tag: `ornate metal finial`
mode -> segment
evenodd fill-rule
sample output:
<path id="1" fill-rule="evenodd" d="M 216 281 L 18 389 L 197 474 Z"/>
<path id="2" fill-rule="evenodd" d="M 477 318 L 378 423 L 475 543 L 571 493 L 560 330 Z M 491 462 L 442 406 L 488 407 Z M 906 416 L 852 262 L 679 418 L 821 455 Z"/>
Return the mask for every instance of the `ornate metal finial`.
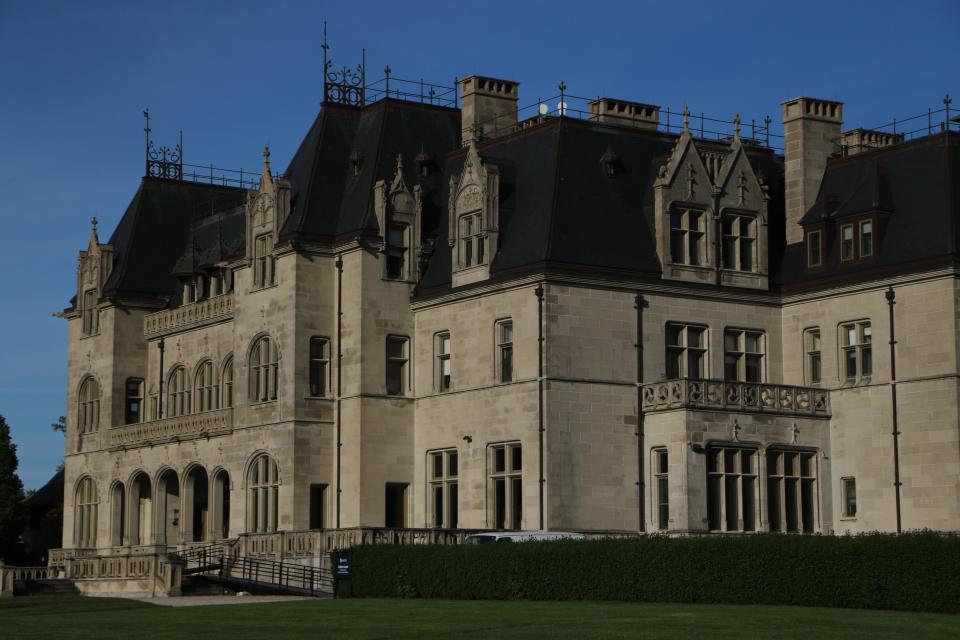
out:
<path id="1" fill-rule="evenodd" d="M 269 146 L 265 146 L 262 153 L 264 160 L 264 170 L 269 172 L 270 166 L 270 153 Z"/>
<path id="2" fill-rule="evenodd" d="M 365 49 L 362 49 L 361 62 L 355 70 L 345 66 L 341 69 L 336 71 L 332 70 L 333 64 L 329 57 L 329 51 L 330 47 L 327 40 L 327 24 L 324 20 L 322 49 L 323 53 L 323 100 L 346 105 L 363 106 L 365 102 Z"/>
<path id="3" fill-rule="evenodd" d="M 90 221 L 93 233 L 96 233 L 98 221 L 96 217 L 94 217 L 96 216 L 92 217 Z"/>
<path id="4" fill-rule="evenodd" d="M 689 127 L 690 113 L 689 109 L 687 105 L 685 105 L 683 111 L 683 132 L 689 132 Z"/>
<path id="5" fill-rule="evenodd" d="M 738 113 L 733 117 L 734 139 L 735 141 L 739 141 L 740 139 L 741 119 Z"/>

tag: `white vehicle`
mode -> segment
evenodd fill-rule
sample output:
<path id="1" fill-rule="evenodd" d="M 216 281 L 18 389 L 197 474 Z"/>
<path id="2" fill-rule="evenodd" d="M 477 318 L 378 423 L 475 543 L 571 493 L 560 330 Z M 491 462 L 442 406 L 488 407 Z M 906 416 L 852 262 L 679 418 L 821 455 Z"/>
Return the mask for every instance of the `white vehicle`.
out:
<path id="1" fill-rule="evenodd" d="M 529 532 L 494 532 L 470 535 L 464 540 L 464 544 L 507 543 L 537 541 L 574 540 L 581 540 L 585 539 L 585 535 L 581 533 L 567 532 L 541 531 L 533 531 Z"/>

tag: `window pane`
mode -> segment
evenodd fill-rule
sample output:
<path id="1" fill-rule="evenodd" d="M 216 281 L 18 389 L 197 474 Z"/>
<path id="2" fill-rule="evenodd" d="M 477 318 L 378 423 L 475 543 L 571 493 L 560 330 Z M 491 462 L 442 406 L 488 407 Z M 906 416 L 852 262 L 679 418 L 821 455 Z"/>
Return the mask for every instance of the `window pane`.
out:
<path id="1" fill-rule="evenodd" d="M 683 356 L 683 349 L 668 349 L 666 357 L 666 377 L 669 379 L 677 379 L 680 377 L 681 365 L 681 360 Z"/>
<path id="2" fill-rule="evenodd" d="M 701 254 L 700 246 L 702 235 L 701 233 L 691 232 L 689 235 L 689 264 L 695 265 L 699 265 L 701 261 L 700 252 Z"/>
<path id="3" fill-rule="evenodd" d="M 801 528 L 804 533 L 812 533 L 814 530 L 814 515 L 815 511 L 814 504 L 814 490 L 813 480 L 803 480 L 801 483 L 801 512 L 802 524 Z"/>
<path id="4" fill-rule="evenodd" d="M 667 344 L 673 346 L 682 346 L 682 325 L 667 325 Z"/>
<path id="5" fill-rule="evenodd" d="M 405 355 L 405 349 L 404 349 L 406 340 L 399 338 L 388 338 L 387 345 L 387 356 L 393 358 L 403 358 Z"/>
<path id="6" fill-rule="evenodd" d="M 739 334 L 735 332 L 727 332 L 724 337 L 724 347 L 726 351 L 739 351 Z"/>
<path id="7" fill-rule="evenodd" d="M 513 354 L 512 346 L 501 347 L 501 361 L 500 365 L 501 371 L 501 382 L 508 382 L 512 381 L 512 352 Z"/>
<path id="8" fill-rule="evenodd" d="M 848 346 L 856 344 L 856 330 L 854 325 L 848 325 L 843 327 L 844 337 L 844 344 Z"/>
<path id="9" fill-rule="evenodd" d="M 458 474 L 458 454 L 455 450 L 447 453 L 447 477 L 456 477 Z"/>
<path id="10" fill-rule="evenodd" d="M 769 526 L 771 532 L 777 532 L 781 530 L 780 494 L 781 490 L 781 482 L 778 478 L 768 478 L 768 510 Z"/>
<path id="11" fill-rule="evenodd" d="M 725 477 L 725 512 L 726 530 L 731 531 L 735 531 L 740 530 L 739 519 L 739 508 L 738 510 L 739 497 L 738 476 L 727 475 Z"/>
<path id="12" fill-rule="evenodd" d="M 732 270 L 737 268 L 737 253 L 736 255 L 737 242 L 736 238 L 723 238 L 723 268 Z"/>
<path id="13" fill-rule="evenodd" d="M 721 530 L 721 515 L 720 494 L 721 476 L 718 475 L 708 476 L 707 491 L 708 515 L 708 526 L 711 531 Z"/>
<path id="14" fill-rule="evenodd" d="M 686 263 L 685 250 L 685 233 L 682 231 L 671 231 L 671 260 L 675 263 Z"/>
<path id="15" fill-rule="evenodd" d="M 702 351 L 690 349 L 688 352 L 688 357 L 687 378 L 700 379 L 704 378 L 702 367 L 703 355 Z"/>
<path id="16" fill-rule="evenodd" d="M 743 531 L 753 531 L 755 527 L 754 485 L 755 478 L 751 477 L 744 477 L 742 480 L 742 495 Z"/>
<path id="17" fill-rule="evenodd" d="M 811 354 L 810 359 L 810 383 L 817 383 L 821 382 L 822 375 L 821 370 L 821 357 L 818 351 L 817 353 Z"/>
<path id="18" fill-rule="evenodd" d="M 704 329 L 693 327 L 687 327 L 687 345 L 691 347 L 703 347 L 703 337 Z"/>
<path id="19" fill-rule="evenodd" d="M 868 347 L 863 347 L 861 351 L 862 358 L 861 369 L 861 375 L 866 376 L 872 375 L 872 348 Z"/>
<path id="20" fill-rule="evenodd" d="M 448 497 L 448 519 L 447 528 L 458 528 L 458 483 L 450 483 L 447 485 Z"/>
<path id="21" fill-rule="evenodd" d="M 506 524 L 506 482 L 504 478 L 498 478 L 494 480 L 494 528 L 499 529 L 504 529 Z"/>
<path id="22" fill-rule="evenodd" d="M 503 322 L 500 324 L 501 330 L 501 343 L 507 343 L 512 342 L 513 333 L 513 329 L 512 322 Z"/>
<path id="23" fill-rule="evenodd" d="M 846 350 L 844 355 L 846 364 L 845 369 L 846 378 L 851 379 L 856 378 L 857 372 L 856 352 L 854 348 Z"/>
<path id="24" fill-rule="evenodd" d="M 853 225 L 844 225 L 841 229 L 841 259 L 848 260 L 853 258 Z"/>
<path id="25" fill-rule="evenodd" d="M 518 477 L 514 477 L 511 482 L 511 497 L 512 501 L 511 518 L 511 527 L 519 529 L 522 525 L 522 500 L 523 496 L 522 489 L 522 480 Z"/>
<path id="26" fill-rule="evenodd" d="M 511 446 L 511 471 L 518 471 L 522 469 L 522 463 L 521 446 Z"/>
<path id="27" fill-rule="evenodd" d="M 740 270 L 745 271 L 753 271 L 753 239 L 742 238 L 740 241 Z"/>
<path id="28" fill-rule="evenodd" d="M 865 257 L 872 255 L 873 244 L 872 239 L 872 221 L 865 221 L 860 223 L 860 254 Z"/>
<path id="29" fill-rule="evenodd" d="M 844 495 L 845 515 L 847 517 L 855 517 L 857 513 L 856 492 L 856 483 L 854 478 L 843 480 Z"/>
<path id="30" fill-rule="evenodd" d="M 738 369 L 739 357 L 735 355 L 731 355 L 727 354 L 724 359 L 724 376 L 725 380 L 737 380 L 739 377 Z"/>
<path id="31" fill-rule="evenodd" d="M 434 485 L 433 490 L 433 527 L 443 527 L 443 492 L 442 485 Z"/>
<path id="32" fill-rule="evenodd" d="M 432 476 L 435 480 L 443 477 L 443 453 L 431 453 L 432 465 Z"/>
<path id="33" fill-rule="evenodd" d="M 668 480 L 665 476 L 657 479 L 658 505 L 658 528 L 664 530 L 668 528 L 669 512 L 669 493 Z"/>
<path id="34" fill-rule="evenodd" d="M 747 333 L 745 337 L 746 351 L 756 353 L 760 351 L 760 340 L 759 334 Z"/>
<path id="35" fill-rule="evenodd" d="M 657 452 L 658 468 L 658 473 L 665 474 L 668 472 L 668 452 L 665 450 L 661 450 Z"/>
<path id="36" fill-rule="evenodd" d="M 672 212 L 670 218 L 671 216 L 671 229 L 684 229 L 683 220 L 683 212 Z"/>
<path id="37" fill-rule="evenodd" d="M 506 452 L 504 447 L 498 447 L 494 449 L 494 472 L 504 472 L 506 469 Z"/>
<path id="38" fill-rule="evenodd" d="M 796 478 L 786 478 L 784 488 L 785 492 L 785 502 L 786 528 L 787 532 L 795 532 L 799 531 L 797 495 L 798 486 Z"/>
<path id="39" fill-rule="evenodd" d="M 762 356 L 756 355 L 746 355 L 746 382 L 760 383 L 762 379 Z"/>

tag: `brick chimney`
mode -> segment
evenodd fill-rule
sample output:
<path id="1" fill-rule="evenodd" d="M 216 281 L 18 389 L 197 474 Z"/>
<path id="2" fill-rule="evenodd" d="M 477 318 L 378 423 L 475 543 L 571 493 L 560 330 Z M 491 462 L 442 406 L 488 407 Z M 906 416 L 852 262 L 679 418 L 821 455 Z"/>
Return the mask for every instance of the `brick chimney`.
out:
<path id="1" fill-rule="evenodd" d="M 843 103 L 807 97 L 800 97 L 782 102 L 782 120 L 784 127 L 784 139 L 786 238 L 788 244 L 803 241 L 803 231 L 798 223 L 816 199 L 828 158 L 841 150 L 841 128 L 843 120 Z"/>
<path id="2" fill-rule="evenodd" d="M 588 108 L 590 119 L 601 123 L 652 130 L 657 130 L 659 126 L 659 106 L 608 98 L 599 98 L 589 103 Z"/>
<path id="3" fill-rule="evenodd" d="M 518 83 L 510 81 L 478 76 L 471 76 L 460 80 L 462 141 L 465 147 L 469 142 L 497 137 L 515 131 L 517 121 Z"/>

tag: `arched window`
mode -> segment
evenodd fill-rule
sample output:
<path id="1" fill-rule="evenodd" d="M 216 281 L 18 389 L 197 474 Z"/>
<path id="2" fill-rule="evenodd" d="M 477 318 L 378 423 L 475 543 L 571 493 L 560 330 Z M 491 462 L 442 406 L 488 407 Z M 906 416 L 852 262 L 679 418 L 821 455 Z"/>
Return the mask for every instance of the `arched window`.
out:
<path id="1" fill-rule="evenodd" d="M 221 406 L 225 408 L 229 408 L 233 406 L 233 385 L 234 375 L 233 358 L 232 355 L 227 357 L 222 369 L 222 393 Z"/>
<path id="2" fill-rule="evenodd" d="M 274 341 L 268 336 L 262 336 L 256 340 L 250 354 L 250 399 L 251 403 L 265 402 L 277 399 L 278 385 L 278 365 L 279 355 Z"/>
<path id="3" fill-rule="evenodd" d="M 212 361 L 206 360 L 198 366 L 195 374 L 196 402 L 196 411 L 201 412 L 210 411 L 216 409 L 219 395 L 216 382 L 215 373 Z"/>
<path id="4" fill-rule="evenodd" d="M 168 392 L 166 413 L 168 417 L 175 417 L 189 414 L 191 406 L 190 401 L 190 391 L 185 367 L 181 366 L 177 366 L 170 373 L 168 379 Z"/>
<path id="5" fill-rule="evenodd" d="M 126 508 L 125 489 L 123 483 L 118 481 L 113 485 L 111 493 L 111 546 L 120 546 L 124 544 L 124 540 L 126 536 Z"/>
<path id="6" fill-rule="evenodd" d="M 99 385 L 94 378 L 88 377 L 81 384 L 78 394 L 78 430 L 80 434 L 96 432 L 99 427 L 100 401 Z"/>
<path id="7" fill-rule="evenodd" d="M 279 480 L 277 464 L 268 454 L 260 454 L 253 461 L 248 472 L 248 496 L 247 513 L 248 531 L 257 533 L 268 532 L 275 532 L 277 528 L 277 518 L 278 508 L 277 504 Z"/>
<path id="8" fill-rule="evenodd" d="M 97 544 L 97 511 L 98 499 L 96 485 L 93 479 L 87 476 L 80 481 L 76 491 L 74 524 L 75 530 L 74 543 L 77 548 L 95 548 Z"/>

